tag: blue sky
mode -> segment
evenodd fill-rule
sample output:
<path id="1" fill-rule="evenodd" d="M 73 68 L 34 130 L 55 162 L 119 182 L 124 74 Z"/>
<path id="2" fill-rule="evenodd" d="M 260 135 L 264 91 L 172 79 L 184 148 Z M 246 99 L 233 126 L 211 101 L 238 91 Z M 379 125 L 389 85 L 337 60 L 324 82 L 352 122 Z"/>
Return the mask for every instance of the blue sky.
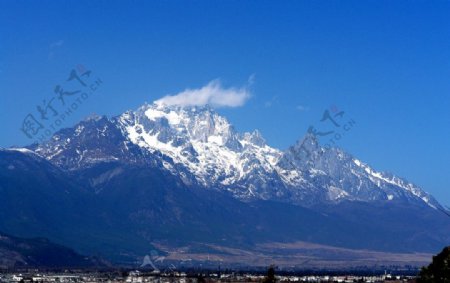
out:
<path id="1" fill-rule="evenodd" d="M 139 1 L 0 1 L 0 117 L 2 124 L 0 146 L 25 145 L 31 141 L 19 130 L 25 116 L 45 99 L 52 97 L 55 86 L 65 82 L 71 69 L 81 63 L 104 83 L 62 126 L 70 126 L 91 113 L 115 115 L 170 94 L 175 94 L 187 88 L 199 88 L 218 78 L 224 88 L 250 87 L 251 96 L 241 107 L 218 108 L 240 131 L 259 129 L 270 145 L 285 149 L 303 135 L 310 125 L 322 126 L 320 120 L 324 110 L 334 105 L 355 121 L 355 126 L 339 141 L 338 145 L 379 170 L 391 171 L 412 181 L 433 194 L 444 204 L 450 205 L 450 179 L 447 174 L 450 163 L 450 19 L 450 1 Z"/>

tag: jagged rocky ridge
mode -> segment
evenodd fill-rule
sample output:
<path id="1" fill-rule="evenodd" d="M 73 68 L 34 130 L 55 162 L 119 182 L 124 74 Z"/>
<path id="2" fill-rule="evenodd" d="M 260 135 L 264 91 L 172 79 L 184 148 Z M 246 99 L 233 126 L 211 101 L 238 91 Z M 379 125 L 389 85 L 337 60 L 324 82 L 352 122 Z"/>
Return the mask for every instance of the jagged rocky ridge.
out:
<path id="1" fill-rule="evenodd" d="M 188 107 L 168 106 L 153 103 L 144 105 L 135 111 L 129 111 L 115 118 L 92 117 L 81 122 L 74 127 L 59 131 L 46 143 L 30 146 L 29 149 L 65 171 L 75 171 L 105 162 L 116 162 L 162 168 L 177 176 L 188 186 L 199 186 L 209 189 L 225 191 L 233 195 L 236 199 L 247 201 L 256 199 L 281 201 L 306 206 L 322 203 L 336 203 L 344 201 L 382 202 L 424 204 L 432 208 L 441 208 L 440 204 L 430 195 L 417 186 L 392 174 L 380 172 L 338 148 L 327 149 L 320 146 L 314 136 L 309 134 L 284 152 L 269 146 L 258 131 L 250 133 L 238 133 L 228 121 L 208 106 L 200 107 Z M 120 172 L 116 170 L 106 173 L 91 180 L 92 186 L 100 188 L 103 183 Z"/>
<path id="2" fill-rule="evenodd" d="M 222 117 L 209 107 L 167 107 L 163 105 L 147 104 L 136 110 L 111 118 L 93 116 L 72 127 L 60 130 L 49 141 L 24 148 L 0 149 L 0 231 L 20 237 L 44 237 L 87 255 L 101 255 L 115 262 L 132 262 L 156 249 L 162 253 L 161 245 L 169 249 L 190 251 L 195 254 L 216 253 L 226 257 L 221 250 L 226 248 L 256 251 L 266 244 L 305 242 L 354 249 L 405 252 L 435 252 L 450 241 L 448 219 L 438 202 L 418 187 L 393 175 L 379 172 L 337 148 L 327 149 L 320 146 L 314 136 L 308 135 L 284 152 L 268 146 L 259 132 L 239 133 Z M 275 250 L 282 256 L 300 251 Z"/>

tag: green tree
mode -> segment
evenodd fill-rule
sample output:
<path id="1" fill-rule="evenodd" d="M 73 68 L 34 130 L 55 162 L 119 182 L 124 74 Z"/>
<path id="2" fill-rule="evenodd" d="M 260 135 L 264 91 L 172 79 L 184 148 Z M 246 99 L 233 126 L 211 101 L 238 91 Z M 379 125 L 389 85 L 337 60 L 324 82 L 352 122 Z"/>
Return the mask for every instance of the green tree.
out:
<path id="1" fill-rule="evenodd" d="M 450 246 L 443 249 L 441 253 L 433 257 L 432 263 L 428 267 L 423 267 L 419 275 L 418 283 L 450 283 Z"/>
<path id="2" fill-rule="evenodd" d="M 267 275 L 264 279 L 263 282 L 266 283 L 272 283 L 276 282 L 275 275 L 275 267 L 272 265 L 268 268 Z"/>

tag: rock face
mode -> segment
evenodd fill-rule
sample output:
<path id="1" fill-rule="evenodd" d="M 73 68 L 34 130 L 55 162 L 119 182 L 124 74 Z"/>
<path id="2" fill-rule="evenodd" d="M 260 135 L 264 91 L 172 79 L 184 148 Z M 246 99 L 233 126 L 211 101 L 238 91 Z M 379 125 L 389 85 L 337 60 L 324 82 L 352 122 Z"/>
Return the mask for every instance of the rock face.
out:
<path id="1" fill-rule="evenodd" d="M 102 254 L 115 261 L 134 260 L 163 245 L 172 247 L 204 245 L 201 251 L 208 251 L 213 246 L 250 249 L 262 243 L 304 241 L 344 248 L 407 252 L 434 252 L 450 241 L 450 226 L 441 206 L 432 196 L 405 180 L 391 174 L 379 172 L 340 149 L 321 147 L 313 135 L 308 135 L 284 152 L 269 146 L 259 132 L 237 133 L 227 120 L 209 107 L 182 107 L 147 104 L 134 111 L 129 111 L 116 117 L 91 117 L 70 128 L 60 130 L 49 141 L 24 148 L 0 149 L 0 231 L 23 237 L 40 236 L 71 247 L 84 254 Z"/>
<path id="2" fill-rule="evenodd" d="M 270 147 L 258 131 L 251 133 L 237 133 L 228 121 L 209 107 L 188 107 L 166 106 L 159 104 L 146 104 L 134 112 L 129 111 L 115 118 L 95 117 L 81 122 L 73 128 L 61 130 L 48 142 L 30 147 L 36 153 L 62 169 L 72 171 L 86 168 L 98 163 L 115 161 L 133 164 L 146 164 L 150 167 L 161 166 L 169 172 L 179 177 L 187 184 L 197 184 L 207 188 L 215 188 L 229 192 L 240 200 L 263 199 L 278 200 L 301 205 L 308 205 L 326 202 L 338 202 L 343 200 L 404 202 L 426 204 L 433 208 L 441 208 L 438 202 L 431 196 L 418 187 L 401 178 L 388 173 L 379 172 L 338 148 L 322 148 L 313 134 L 308 134 L 285 152 Z"/>

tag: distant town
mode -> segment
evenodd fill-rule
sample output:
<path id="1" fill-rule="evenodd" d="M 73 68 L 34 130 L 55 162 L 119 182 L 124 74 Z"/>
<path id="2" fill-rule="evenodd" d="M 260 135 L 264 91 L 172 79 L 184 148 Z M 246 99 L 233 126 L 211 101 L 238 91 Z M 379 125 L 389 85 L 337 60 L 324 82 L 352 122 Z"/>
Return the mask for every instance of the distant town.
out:
<path id="1" fill-rule="evenodd" d="M 212 272 L 179 271 L 167 272 L 143 271 L 134 270 L 102 271 L 67 270 L 58 272 L 54 271 L 41 271 L 37 270 L 24 270 L 21 272 L 15 272 L 3 271 L 0 275 L 0 282 L 4 283 L 41 282 L 99 282 L 118 283 L 122 282 L 131 283 L 139 283 L 152 282 L 165 283 L 180 282 L 185 283 L 218 282 L 416 282 L 414 275 L 396 274 L 386 273 L 376 275 L 350 274 L 337 274 L 333 275 L 321 274 L 284 274 L 280 275 L 276 274 L 270 274 L 270 271 L 266 274 L 258 272 L 236 272 L 230 271 L 222 272 L 218 271 Z"/>

